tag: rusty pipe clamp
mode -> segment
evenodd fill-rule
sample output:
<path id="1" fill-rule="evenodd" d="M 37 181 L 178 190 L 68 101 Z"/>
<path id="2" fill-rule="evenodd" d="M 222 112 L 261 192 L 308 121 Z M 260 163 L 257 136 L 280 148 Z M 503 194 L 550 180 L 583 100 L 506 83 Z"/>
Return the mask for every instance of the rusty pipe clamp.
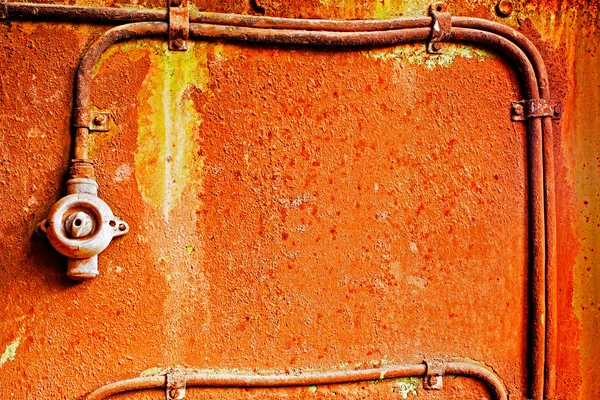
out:
<path id="1" fill-rule="evenodd" d="M 98 275 L 98 254 L 106 249 L 114 237 L 125 235 L 130 229 L 126 222 L 115 217 L 109 206 L 98 197 L 98 185 L 94 178 L 92 162 L 81 160 L 73 160 L 70 169 L 70 178 L 67 182 L 67 195 L 56 202 L 51 209 L 47 218 L 39 224 L 40 230 L 46 233 L 48 240 L 55 249 L 68 258 L 67 276 L 75 280 L 80 280 L 93 278 Z"/>

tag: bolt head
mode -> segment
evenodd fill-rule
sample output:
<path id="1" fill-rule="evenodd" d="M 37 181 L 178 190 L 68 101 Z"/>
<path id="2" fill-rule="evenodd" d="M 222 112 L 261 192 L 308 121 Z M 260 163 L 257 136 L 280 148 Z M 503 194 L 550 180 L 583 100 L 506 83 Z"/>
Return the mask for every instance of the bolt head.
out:
<path id="1" fill-rule="evenodd" d="M 560 116 L 561 115 L 563 111 L 563 107 L 562 104 L 556 104 L 554 108 L 554 113 L 556 116 Z"/>
<path id="2" fill-rule="evenodd" d="M 512 112 L 513 111 L 514 116 L 522 116 L 524 113 L 524 108 L 522 104 L 516 103 L 518 104 L 514 104 Z"/>
<path id="3" fill-rule="evenodd" d="M 99 126 L 100 126 L 104 125 L 107 121 L 106 115 L 102 114 L 96 115 L 93 121 L 94 125 Z"/>
<path id="4" fill-rule="evenodd" d="M 183 397 L 184 392 L 183 390 L 178 388 L 174 388 L 169 391 L 169 395 L 172 399 L 176 399 L 176 400 L 184 398 Z"/>
<path id="5" fill-rule="evenodd" d="M 496 7 L 496 11 L 497 15 L 504 18 L 510 16 L 513 11 L 514 7 L 514 6 L 511 0 L 501 0 L 497 3 Z"/>

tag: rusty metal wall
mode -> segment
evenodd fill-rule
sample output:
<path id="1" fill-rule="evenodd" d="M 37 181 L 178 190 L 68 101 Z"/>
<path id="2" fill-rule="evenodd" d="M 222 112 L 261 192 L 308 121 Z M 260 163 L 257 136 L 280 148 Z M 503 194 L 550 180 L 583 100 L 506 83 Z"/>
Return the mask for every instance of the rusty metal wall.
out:
<path id="1" fill-rule="evenodd" d="M 349 370 L 443 358 L 473 362 L 495 371 L 513 399 L 528 399 L 530 336 L 530 229 L 527 134 L 524 125 L 510 120 L 510 102 L 523 98 L 519 73 L 507 58 L 484 46 L 446 43 L 441 55 L 427 54 L 424 44 L 348 48 L 250 44 L 208 40 L 191 41 L 187 52 L 170 52 L 162 38 L 127 41 L 110 47 L 95 68 L 91 96 L 93 107 L 113 113 L 109 131 L 90 135 L 90 156 L 95 159 L 100 195 L 132 229 L 100 255 L 100 276 L 79 284 L 65 277 L 66 262 L 35 229 L 62 194 L 72 148 L 71 127 L 75 73 L 84 51 L 109 26 L 104 25 L 10 19 L 0 24 L 0 202 L 4 217 L 0 223 L 0 395 L 17 399 L 80 399 L 106 383 L 137 376 L 159 374 L 174 367 L 195 371 L 262 373 Z M 556 399 L 599 399 L 600 391 L 593 377 L 600 372 L 600 264 L 598 244 L 600 197 L 597 187 L 600 118 L 599 5 L 597 1 L 515 1 L 509 16 L 500 16 L 495 1 L 447 1 L 451 14 L 495 20 L 522 31 L 540 50 L 548 69 L 552 98 L 562 103 L 562 118 L 554 122 L 558 335 Z M 282 389 L 189 389 L 186 398 L 376 398 L 479 399 L 492 397 L 483 384 L 470 378 L 446 376 L 443 391 L 424 391 L 420 377 Z M 195 1 L 191 10 L 298 18 L 375 19 L 426 16 L 430 2 L 381 0 L 339 1 Z M 162 1 L 141 3 L 87 2 L 78 5 L 163 8 Z M 113 398 L 164 398 L 164 390 L 131 392 Z"/>

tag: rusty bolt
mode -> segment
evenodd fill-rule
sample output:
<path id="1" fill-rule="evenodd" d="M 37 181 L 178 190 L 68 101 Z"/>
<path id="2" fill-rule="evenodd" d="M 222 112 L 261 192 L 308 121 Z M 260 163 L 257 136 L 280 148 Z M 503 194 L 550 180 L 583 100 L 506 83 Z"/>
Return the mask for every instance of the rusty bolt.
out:
<path id="1" fill-rule="evenodd" d="M 433 42 L 432 45 L 432 49 L 437 52 L 441 51 L 442 49 L 442 44 L 439 42 Z"/>
<path id="2" fill-rule="evenodd" d="M 496 13 L 501 17 L 506 17 L 510 16 L 513 11 L 514 7 L 512 1 L 508 0 L 501 0 L 497 3 L 496 8 Z"/>
<path id="3" fill-rule="evenodd" d="M 174 388 L 169 391 L 169 394 L 172 399 L 180 399 L 181 393 L 182 395 L 181 389 L 177 388 Z"/>
<path id="4" fill-rule="evenodd" d="M 94 125 L 99 126 L 101 126 L 105 124 L 106 122 L 106 115 L 102 114 L 98 114 L 94 119 L 93 121 Z"/>
<path id="5" fill-rule="evenodd" d="M 561 116 L 563 112 L 563 108 L 562 104 L 558 103 L 560 104 L 556 104 L 554 108 L 554 114 L 556 117 L 560 117 Z"/>
<path id="6" fill-rule="evenodd" d="M 524 115 L 524 108 L 522 104 L 517 104 L 519 103 L 515 104 L 514 105 L 512 111 L 515 116 L 520 116 Z"/>

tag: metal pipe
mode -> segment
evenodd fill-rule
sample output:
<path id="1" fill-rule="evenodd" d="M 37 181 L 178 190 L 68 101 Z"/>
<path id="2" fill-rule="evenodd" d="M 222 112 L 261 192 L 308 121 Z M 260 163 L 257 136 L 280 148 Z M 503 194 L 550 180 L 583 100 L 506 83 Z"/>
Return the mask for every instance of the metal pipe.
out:
<path id="1" fill-rule="evenodd" d="M 95 7 L 30 3 L 7 3 L 6 7 L 8 18 L 14 18 L 44 20 L 77 22 L 114 23 L 142 22 L 147 21 L 167 21 L 167 14 L 166 10 L 137 9 L 129 8 Z"/>
<path id="2" fill-rule="evenodd" d="M 291 29 L 321 31 L 375 31 L 401 29 L 407 27 L 428 27 L 431 23 L 431 17 L 402 18 L 383 20 L 340 20 L 300 19 L 207 12 L 190 12 L 190 22 L 204 23 L 208 24 L 277 29 Z M 93 22 L 106 24 L 140 22 L 167 22 L 167 10 L 138 9 L 134 8 L 94 7 L 70 5 L 59 5 L 36 3 L 7 3 L 7 10 L 8 18 L 34 19 L 45 20 L 58 20 L 74 22 Z"/>
<path id="3" fill-rule="evenodd" d="M 545 192 L 546 240 L 546 336 L 545 352 L 544 393 L 543 399 L 555 399 L 555 394 L 557 369 L 558 333 L 557 275 L 556 248 L 556 220 L 554 151 L 553 124 L 551 118 L 545 117 L 542 122 L 543 126 L 543 149 Z"/>
<path id="4" fill-rule="evenodd" d="M 164 22 L 140 22 L 136 23 L 118 26 L 109 30 L 99 37 L 88 49 L 82 58 L 78 70 L 76 80 L 75 111 L 87 109 L 90 105 L 90 94 L 93 68 L 103 53 L 112 45 L 117 41 L 135 38 L 162 35 L 166 35 L 168 31 L 168 24 Z M 89 132 L 88 128 L 80 128 L 75 128 L 75 136 L 74 159 L 79 160 L 89 160 Z"/>
<path id="5" fill-rule="evenodd" d="M 557 331 L 558 327 L 557 312 L 557 276 L 556 253 L 556 213 L 555 198 L 554 153 L 553 127 L 551 118 L 545 117 L 542 122 L 543 138 L 542 136 L 545 194 L 545 222 L 546 266 L 545 286 L 546 294 L 546 321 L 544 391 L 543 398 L 551 399 L 555 397 L 557 353 Z M 452 22 L 454 26 L 470 27 L 495 33 L 513 41 L 527 54 L 536 72 L 541 99 L 550 100 L 550 90 L 548 76 L 544 62 L 539 52 L 532 42 L 519 32 L 505 25 L 486 20 L 463 17 L 453 17 Z"/>
<path id="6" fill-rule="evenodd" d="M 546 261 L 545 201 L 543 140 L 542 125 L 540 119 L 534 118 L 528 122 L 529 142 L 529 169 L 531 208 L 531 226 L 533 257 L 531 276 L 532 292 L 531 370 L 531 397 L 536 400 L 542 398 L 544 391 L 544 382 L 546 331 L 545 317 L 546 309 Z M 270 29 L 202 24 L 190 24 L 190 36 L 194 38 L 203 38 L 284 44 L 353 46 L 370 45 L 387 45 L 427 40 L 430 33 L 430 28 L 407 28 L 396 30 L 353 32 L 338 32 Z M 90 104 L 90 91 L 93 67 L 105 50 L 117 41 L 152 35 L 166 35 L 168 28 L 167 23 L 155 22 L 147 22 L 119 26 L 108 31 L 93 44 L 83 58 L 78 72 L 77 81 L 76 108 L 87 108 Z M 511 58 L 521 73 L 526 94 L 528 99 L 539 99 L 540 93 L 536 71 L 526 55 L 516 44 L 502 36 L 476 29 L 453 27 L 451 33 L 452 40 L 484 44 L 494 47 Z M 75 158 L 87 159 L 87 129 L 79 128 L 76 132 L 76 141 Z"/>
<path id="7" fill-rule="evenodd" d="M 382 380 L 406 377 L 425 376 L 427 368 L 425 364 L 408 364 L 362 370 L 317 372 L 296 375 L 278 374 L 262 375 L 240 374 L 218 374 L 190 372 L 185 374 L 187 387 L 258 388 L 275 388 L 320 385 L 345 384 L 373 380 Z M 484 382 L 496 400 L 508 400 L 508 393 L 497 375 L 487 369 L 475 364 L 458 362 L 450 362 L 445 364 L 445 374 L 469 377 Z M 150 376 L 130 379 L 108 384 L 96 390 L 87 396 L 85 400 L 100 400 L 110 396 L 128 391 L 166 387 L 166 376 Z"/>
<path id="8" fill-rule="evenodd" d="M 533 355 L 532 398 L 539 399 L 544 391 L 547 397 L 552 397 L 556 372 L 556 286 L 555 237 L 556 233 L 552 141 L 552 125 L 549 118 L 544 118 L 542 126 L 536 118 L 529 122 L 531 172 L 532 224 L 534 263 L 532 270 L 532 313 L 533 317 L 532 350 Z M 431 17 L 405 19 L 338 21 L 292 19 L 203 12 L 190 15 L 190 21 L 203 23 L 191 27 L 195 37 L 277 43 L 323 45 L 373 45 L 394 44 L 425 40 L 429 37 Z M 506 53 L 508 51 L 524 73 L 526 90 L 530 99 L 549 99 L 548 77 L 543 60 L 534 45 L 523 35 L 511 28 L 495 22 L 465 17 L 452 17 L 453 39 L 470 41 L 492 45 Z M 65 19 L 71 21 L 112 23 L 130 21 L 167 20 L 166 10 L 124 9 L 17 3 L 7 3 L 8 17 Z M 163 35 L 167 29 L 166 23 L 149 23 L 143 26 L 129 26 L 112 29 L 92 46 L 82 62 L 78 77 L 76 104 L 85 107 L 89 104 L 89 90 L 91 78 L 91 68 L 86 68 L 86 64 L 93 66 L 103 51 L 115 41 L 150 35 Z M 87 159 L 87 129 L 79 127 L 76 131 L 75 158 Z M 506 42 L 514 42 L 526 55 L 526 63 Z M 541 320 L 545 314 L 548 319 L 549 327 Z M 545 340 L 540 340 L 540 331 L 545 331 Z M 527 65 L 533 64 L 533 75 Z M 538 368 L 544 363 L 545 373 Z M 535 79 L 538 93 L 533 90 Z"/>

